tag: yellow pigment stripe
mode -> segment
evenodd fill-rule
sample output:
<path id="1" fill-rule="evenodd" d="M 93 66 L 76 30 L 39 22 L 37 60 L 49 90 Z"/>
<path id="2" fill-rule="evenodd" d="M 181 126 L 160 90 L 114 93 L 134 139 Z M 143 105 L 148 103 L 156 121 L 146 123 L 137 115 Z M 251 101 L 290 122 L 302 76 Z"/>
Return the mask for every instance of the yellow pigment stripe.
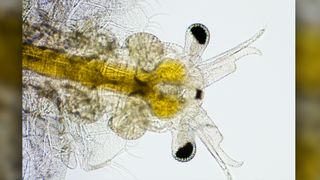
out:
<path id="1" fill-rule="evenodd" d="M 145 72 L 140 70 L 136 71 L 135 69 L 108 63 L 105 61 L 94 59 L 90 59 L 77 56 L 71 56 L 64 53 L 60 53 L 53 50 L 40 48 L 30 45 L 23 45 L 23 55 L 22 64 L 23 68 L 28 69 L 40 74 L 50 77 L 61 79 L 66 79 L 78 82 L 90 88 L 100 88 L 117 92 L 129 95 L 133 94 L 138 95 L 148 102 L 152 109 L 154 114 L 159 117 L 164 118 L 170 117 L 177 113 L 181 108 L 181 100 L 177 97 L 173 95 L 162 94 L 154 87 L 160 83 L 166 83 L 179 85 L 183 83 L 186 75 L 185 68 L 179 61 L 171 59 L 164 60 L 153 72 Z"/>
<path id="2" fill-rule="evenodd" d="M 23 57 L 22 64 L 23 68 L 29 69 L 33 71 L 46 76 L 55 78 L 66 79 L 74 81 L 79 82 L 84 85 L 90 87 L 98 87 L 103 84 L 105 88 L 110 87 L 111 89 L 115 88 L 114 84 L 119 83 L 127 83 L 126 87 L 130 85 L 130 82 L 135 82 L 133 81 L 134 75 L 134 71 L 126 69 L 119 67 L 112 66 L 101 61 L 92 59 L 88 59 L 77 56 L 69 56 L 63 53 L 59 53 L 49 49 L 43 49 L 30 45 L 24 45 L 23 50 Z M 130 93 L 132 90 L 132 86 L 124 89 L 119 87 L 113 90 L 120 91 L 120 90 L 124 93 Z"/>

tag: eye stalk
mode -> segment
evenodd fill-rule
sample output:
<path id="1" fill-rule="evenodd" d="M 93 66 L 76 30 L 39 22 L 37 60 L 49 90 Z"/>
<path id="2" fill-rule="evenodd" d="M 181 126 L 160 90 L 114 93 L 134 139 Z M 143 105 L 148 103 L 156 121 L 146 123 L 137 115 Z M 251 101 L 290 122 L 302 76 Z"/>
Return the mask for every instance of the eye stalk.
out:
<path id="1" fill-rule="evenodd" d="M 200 57 L 207 46 L 209 42 L 210 38 L 210 36 L 208 28 L 204 25 L 199 23 L 195 23 L 188 27 L 188 28 L 185 35 L 185 44 L 184 49 L 191 57 L 192 55 L 194 61 Z"/>
<path id="2" fill-rule="evenodd" d="M 199 100 L 203 99 L 203 91 L 199 89 L 196 89 L 196 92 L 195 99 L 199 99 Z"/>
<path id="3" fill-rule="evenodd" d="M 178 123 L 173 125 L 176 126 L 171 130 L 172 138 L 172 155 L 177 161 L 182 162 L 187 162 L 189 161 L 195 156 L 196 150 L 195 136 L 193 130 L 189 125 L 189 124 L 184 123 L 187 121 L 183 120 L 182 120 Z"/>

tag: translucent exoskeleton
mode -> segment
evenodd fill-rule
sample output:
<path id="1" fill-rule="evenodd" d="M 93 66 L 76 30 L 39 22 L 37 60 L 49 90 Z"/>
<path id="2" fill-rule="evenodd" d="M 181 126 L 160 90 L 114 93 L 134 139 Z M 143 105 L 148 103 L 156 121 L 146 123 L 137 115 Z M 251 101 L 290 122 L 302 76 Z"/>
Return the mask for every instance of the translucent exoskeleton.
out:
<path id="1" fill-rule="evenodd" d="M 110 129 L 105 127 L 111 114 L 106 113 L 111 106 L 116 103 L 119 96 L 113 96 L 113 92 L 94 90 L 89 90 L 75 82 L 67 80 L 43 76 L 31 71 L 23 70 L 23 96 L 22 100 L 23 112 L 23 179 L 64 179 L 67 169 L 79 166 L 86 170 L 96 169 L 105 166 L 121 153 L 126 151 L 130 143 L 113 133 Z M 146 4 L 144 0 L 69 0 L 65 1 L 41 0 L 23 0 L 23 9 L 22 13 L 23 25 L 23 43 L 49 49 L 60 50 L 65 53 L 85 57 L 100 55 L 106 57 L 116 43 L 112 42 L 115 37 L 120 41 L 124 40 L 127 36 L 135 32 L 145 31 L 153 24 L 151 16 L 145 8 Z M 91 119 L 97 122 L 82 123 Z M 117 32 L 111 35 L 110 31 Z M 90 112 L 96 109 L 96 113 Z M 65 104 L 69 104 L 67 109 Z M 82 112 L 80 116 L 78 110 Z"/>
<path id="2" fill-rule="evenodd" d="M 250 39 L 223 53 L 207 60 L 201 60 L 202 54 L 209 42 L 209 31 L 203 24 L 193 24 L 186 30 L 184 47 L 171 43 L 163 42 L 153 35 L 145 32 L 135 33 L 127 37 L 124 44 L 120 45 L 111 33 L 99 33 L 92 29 L 85 32 L 74 31 L 70 32 L 63 32 L 43 23 L 36 25 L 24 24 L 23 51 L 23 112 L 25 141 L 32 141 L 37 142 L 35 148 L 43 150 L 43 154 L 55 157 L 57 166 L 66 166 L 72 168 L 79 165 L 86 170 L 96 169 L 105 166 L 112 158 L 121 152 L 121 147 L 129 140 L 134 140 L 139 138 L 149 131 L 160 133 L 170 131 L 172 135 L 172 154 L 175 159 L 182 162 L 190 161 L 196 153 L 195 137 L 199 138 L 219 164 L 228 178 L 232 179 L 228 166 L 237 167 L 243 164 L 230 158 L 220 147 L 222 136 L 217 127 L 201 106 L 204 96 L 204 89 L 222 78 L 235 71 L 237 60 L 247 55 L 262 53 L 250 45 L 263 34 L 264 30 L 260 31 Z M 40 178 L 63 178 L 56 175 L 58 172 L 41 172 L 41 168 L 46 166 L 45 162 L 35 162 L 40 164 L 28 164 L 32 161 L 27 159 L 24 163 L 24 173 L 31 177 L 27 172 L 27 168 L 33 166 L 39 167 Z M 30 126 L 36 125 L 42 129 L 30 132 Z M 37 137 L 42 133 L 37 131 L 47 131 L 45 139 Z M 23 155 L 27 157 L 31 152 L 27 152 Z M 52 169 L 45 168 L 45 171 Z M 47 121 L 52 123 L 43 123 Z"/>

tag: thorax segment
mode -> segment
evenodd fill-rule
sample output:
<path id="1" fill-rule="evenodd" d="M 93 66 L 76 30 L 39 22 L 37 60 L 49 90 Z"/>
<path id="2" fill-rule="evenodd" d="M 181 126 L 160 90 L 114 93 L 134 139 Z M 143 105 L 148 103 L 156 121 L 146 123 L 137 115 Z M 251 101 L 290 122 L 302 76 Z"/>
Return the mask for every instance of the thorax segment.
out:
<path id="1" fill-rule="evenodd" d="M 124 94 L 130 96 L 137 96 L 147 102 L 151 109 L 151 112 L 156 116 L 163 119 L 173 117 L 182 107 L 183 102 L 177 93 L 163 93 L 165 86 L 161 86 L 161 84 L 169 84 L 177 87 L 184 84 L 186 77 L 186 68 L 179 60 L 171 59 L 164 59 L 152 72 L 147 72 L 138 67 L 132 67 L 121 64 L 110 63 L 106 60 L 97 59 L 77 56 L 73 56 L 50 49 L 42 48 L 30 45 L 23 45 L 23 57 L 22 62 L 23 68 L 33 71 L 42 75 L 58 79 L 65 79 L 77 82 L 90 88 L 99 88 Z"/>

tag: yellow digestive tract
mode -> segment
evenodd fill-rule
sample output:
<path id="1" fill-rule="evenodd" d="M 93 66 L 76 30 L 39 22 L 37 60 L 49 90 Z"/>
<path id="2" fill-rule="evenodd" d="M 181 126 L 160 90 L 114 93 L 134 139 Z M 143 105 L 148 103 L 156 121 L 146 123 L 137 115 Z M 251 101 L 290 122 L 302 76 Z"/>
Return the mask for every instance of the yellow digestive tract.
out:
<path id="1" fill-rule="evenodd" d="M 175 115 L 182 107 L 183 101 L 177 95 L 161 93 L 157 87 L 160 83 L 164 83 L 174 85 L 182 85 L 186 78 L 186 70 L 183 64 L 177 60 L 173 59 L 164 59 L 153 72 L 146 72 L 140 69 L 117 64 L 112 64 L 99 59 L 93 59 L 76 56 L 72 56 L 52 50 L 29 45 L 24 45 L 22 63 L 23 68 L 28 69 L 40 74 L 50 77 L 60 79 L 65 79 L 78 82 L 90 88 L 99 88 L 116 92 L 131 96 L 135 96 L 140 97 L 148 103 L 151 108 L 153 114 L 162 119 L 169 118 Z"/>

